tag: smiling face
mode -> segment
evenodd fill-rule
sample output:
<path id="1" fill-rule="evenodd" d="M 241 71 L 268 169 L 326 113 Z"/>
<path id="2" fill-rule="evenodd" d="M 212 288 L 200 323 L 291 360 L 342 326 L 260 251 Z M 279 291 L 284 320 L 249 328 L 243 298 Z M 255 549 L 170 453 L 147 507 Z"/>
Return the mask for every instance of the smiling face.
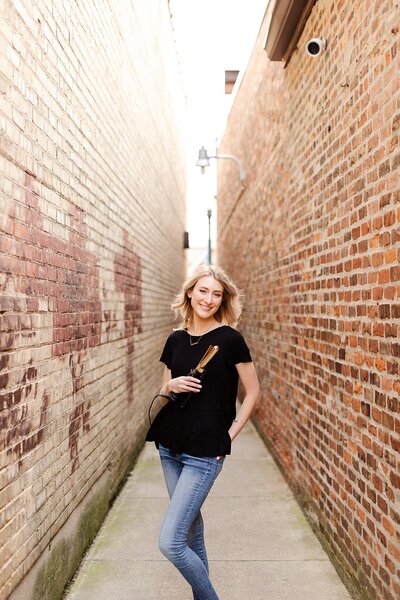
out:
<path id="1" fill-rule="evenodd" d="M 200 278 L 195 285 L 192 290 L 188 292 L 188 295 L 191 300 L 191 304 L 193 311 L 193 319 L 196 323 L 196 320 L 201 319 L 202 323 L 207 322 L 211 322 L 221 305 L 223 298 L 224 289 L 221 283 L 210 275 Z"/>

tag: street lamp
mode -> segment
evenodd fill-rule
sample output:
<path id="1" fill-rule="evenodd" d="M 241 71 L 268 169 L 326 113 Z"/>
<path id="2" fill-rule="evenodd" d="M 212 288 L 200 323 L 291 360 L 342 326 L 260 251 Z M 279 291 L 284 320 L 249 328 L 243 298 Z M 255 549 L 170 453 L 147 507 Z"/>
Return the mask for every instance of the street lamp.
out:
<path id="1" fill-rule="evenodd" d="M 242 185 L 245 187 L 244 183 L 245 175 L 243 167 L 241 162 L 236 156 L 229 154 L 220 154 L 216 153 L 215 155 L 208 155 L 207 151 L 203 145 L 199 151 L 199 156 L 195 166 L 199 166 L 201 169 L 201 171 L 204 175 L 205 167 L 209 166 L 209 160 L 213 158 L 218 159 L 227 159 L 235 161 L 239 167 L 239 174 Z"/>
<path id="2" fill-rule="evenodd" d="M 208 224 L 208 264 L 211 265 L 212 263 L 212 257 L 211 252 L 212 254 L 211 245 L 211 221 L 212 211 L 210 208 L 207 210 Z"/>

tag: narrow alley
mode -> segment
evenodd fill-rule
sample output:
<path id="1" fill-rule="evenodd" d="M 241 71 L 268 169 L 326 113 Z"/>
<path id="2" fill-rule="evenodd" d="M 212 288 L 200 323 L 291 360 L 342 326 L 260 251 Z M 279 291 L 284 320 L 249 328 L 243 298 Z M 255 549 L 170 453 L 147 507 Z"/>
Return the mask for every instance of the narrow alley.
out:
<path id="1" fill-rule="evenodd" d="M 214 579 L 220 600 L 351 600 L 350 596 L 301 511 L 283 478 L 252 424 L 248 423 L 234 443 L 231 457 L 227 458 L 221 474 L 204 506 L 203 512 L 207 534 L 210 571 Z M 172 565 L 164 559 L 158 549 L 158 531 L 168 499 L 157 452 L 153 444 L 147 443 L 126 483 L 87 555 L 64 600 L 190 600 L 191 589 Z"/>
<path id="2" fill-rule="evenodd" d="M 0 600 L 62 600 L 69 585 L 68 600 L 189 600 L 188 586 L 158 551 L 158 532 L 167 497 L 154 446 L 142 446 L 148 429 L 148 407 L 162 380 L 161 352 L 172 329 L 180 325 L 170 308 L 189 273 L 200 265 L 221 267 L 237 285 L 235 319 L 222 318 L 230 295 L 214 289 L 222 310 L 215 322 L 232 325 L 247 343 L 257 375 L 253 420 L 237 440 L 204 509 L 213 579 L 222 600 L 396 600 L 400 599 L 400 342 L 400 2 L 391 0 L 77 0 L 4 0 L 1 4 L 0 91 Z M 229 341 L 220 349 L 232 354 L 230 362 L 232 419 L 239 371 L 238 401 L 246 406 L 246 383 Z M 210 327 L 188 329 L 190 350 L 205 335 L 218 334 Z M 219 470 L 216 448 L 198 456 L 210 456 Z M 190 286 L 181 302 L 193 302 Z M 173 420 L 167 432 L 184 429 Z M 227 420 L 221 438 L 228 442 Z M 219 401 L 218 385 L 209 386 Z M 213 383 L 227 382 L 219 373 Z"/>

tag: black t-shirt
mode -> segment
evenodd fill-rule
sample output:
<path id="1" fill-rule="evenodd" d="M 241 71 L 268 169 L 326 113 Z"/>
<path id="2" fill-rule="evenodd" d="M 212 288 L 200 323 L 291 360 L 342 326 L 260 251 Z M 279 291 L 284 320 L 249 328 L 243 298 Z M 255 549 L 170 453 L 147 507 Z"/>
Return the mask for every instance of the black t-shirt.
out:
<path id="1" fill-rule="evenodd" d="M 252 361 L 249 349 L 241 334 L 229 326 L 223 325 L 199 337 L 191 336 L 184 330 L 173 331 L 168 338 L 160 359 L 171 371 L 172 378 L 189 374 L 190 370 L 194 369 L 210 345 L 219 345 L 219 350 L 206 367 L 202 380 L 202 388 L 200 392 L 191 394 L 177 394 L 177 400 L 168 402 L 157 415 L 146 436 L 146 441 L 155 441 L 157 446 L 160 443 L 175 453 L 185 453 L 195 456 L 214 456 L 230 454 L 231 442 L 228 432 L 236 413 L 235 409 L 238 383 L 238 374 L 235 364 Z"/>

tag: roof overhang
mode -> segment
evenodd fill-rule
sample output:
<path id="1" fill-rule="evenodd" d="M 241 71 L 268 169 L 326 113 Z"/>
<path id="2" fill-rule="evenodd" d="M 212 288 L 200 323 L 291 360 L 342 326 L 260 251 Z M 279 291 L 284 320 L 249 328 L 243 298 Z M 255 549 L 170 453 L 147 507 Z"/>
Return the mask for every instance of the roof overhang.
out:
<path id="1" fill-rule="evenodd" d="M 316 0 L 276 0 L 274 5 L 272 14 L 264 45 L 266 51 L 268 56 L 271 61 L 281 61 L 283 60 L 287 62 L 295 48 L 302 31 L 313 6 Z"/>

